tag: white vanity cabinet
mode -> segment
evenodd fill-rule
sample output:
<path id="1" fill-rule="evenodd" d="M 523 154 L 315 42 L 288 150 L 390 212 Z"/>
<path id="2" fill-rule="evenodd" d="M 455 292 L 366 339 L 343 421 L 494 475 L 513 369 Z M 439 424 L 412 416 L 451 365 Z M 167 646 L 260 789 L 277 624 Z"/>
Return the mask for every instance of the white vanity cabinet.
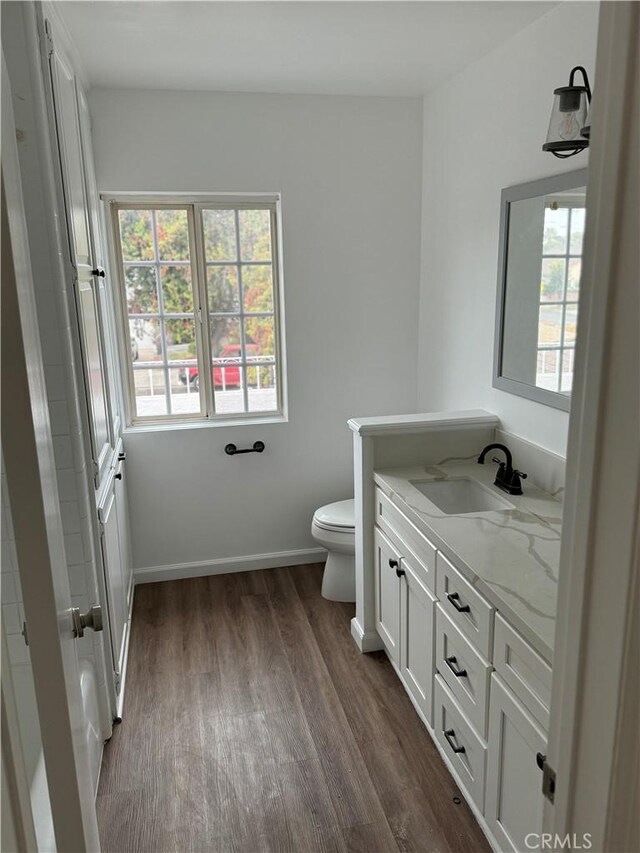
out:
<path id="1" fill-rule="evenodd" d="M 552 669 L 500 612 L 499 600 L 492 603 L 455 564 L 449 553 L 446 557 L 380 488 L 375 489 L 375 608 L 377 632 L 416 709 L 425 722 L 444 759 L 496 851 L 522 851 L 542 829 L 542 774 L 536 763 L 536 753 L 545 753 Z"/>

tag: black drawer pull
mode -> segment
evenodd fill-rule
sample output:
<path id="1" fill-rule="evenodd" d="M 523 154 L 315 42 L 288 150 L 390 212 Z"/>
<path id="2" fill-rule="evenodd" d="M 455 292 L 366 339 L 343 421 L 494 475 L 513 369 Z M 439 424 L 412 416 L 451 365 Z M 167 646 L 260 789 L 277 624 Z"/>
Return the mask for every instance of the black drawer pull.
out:
<path id="1" fill-rule="evenodd" d="M 234 443 L 227 444 L 224 449 L 226 454 L 231 456 L 241 454 L 245 454 L 254 452 L 261 453 L 265 450 L 265 444 L 261 441 L 256 441 L 251 448 L 238 449 Z"/>
<path id="2" fill-rule="evenodd" d="M 405 575 L 405 570 L 401 568 L 396 567 L 396 569 L 395 569 L 397 577 L 400 578 Z"/>
<path id="3" fill-rule="evenodd" d="M 454 656 L 450 656 L 452 657 L 445 658 L 445 661 L 456 678 L 467 677 L 467 673 L 466 669 L 461 669 L 457 668 L 457 658 Z"/>
<path id="4" fill-rule="evenodd" d="M 390 568 L 397 568 L 399 564 L 397 560 L 390 558 L 388 562 Z"/>
<path id="5" fill-rule="evenodd" d="M 456 592 L 453 593 L 448 593 L 447 598 L 449 601 L 458 612 L 463 613 L 470 612 L 470 605 L 463 605 L 459 604 L 459 594 Z"/>
<path id="6" fill-rule="evenodd" d="M 455 736 L 455 731 L 452 729 L 443 731 L 444 736 L 448 742 L 453 752 L 457 754 L 462 754 L 466 751 L 464 746 L 457 746 L 454 740 Z"/>

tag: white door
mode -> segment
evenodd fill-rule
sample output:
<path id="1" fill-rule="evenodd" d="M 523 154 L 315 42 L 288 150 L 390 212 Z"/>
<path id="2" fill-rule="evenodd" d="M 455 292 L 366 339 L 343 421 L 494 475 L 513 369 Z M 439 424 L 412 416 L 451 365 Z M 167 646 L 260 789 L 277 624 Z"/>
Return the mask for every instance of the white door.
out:
<path id="1" fill-rule="evenodd" d="M 400 616 L 401 636 L 400 668 L 406 687 L 426 721 L 432 726 L 432 702 L 434 667 L 434 617 L 436 600 L 407 560 L 402 558 L 400 570 L 402 574 L 401 595 L 401 612 Z"/>
<path id="2" fill-rule="evenodd" d="M 3 55 L 2 64 L 1 132 L 2 136 L 2 337 L 2 434 L 8 492 L 12 513 L 17 553 L 53 820 L 58 850 L 99 851 L 99 840 L 86 742 L 84 738 L 82 702 L 53 451 L 21 189 L 10 84 Z"/>
<path id="3" fill-rule="evenodd" d="M 375 600 L 376 628 L 380 637 L 384 644 L 391 659 L 399 666 L 400 630 L 400 586 L 399 577 L 396 572 L 399 567 L 400 556 L 380 530 L 375 528 Z"/>
<path id="4" fill-rule="evenodd" d="M 541 789 L 541 773 L 536 760 L 537 753 L 546 754 L 546 737 L 534 720 L 495 673 L 491 680 L 489 722 L 487 782 L 485 809 L 485 818 L 502 851 L 521 851 L 538 849 L 543 818 L 543 795 Z"/>
<path id="5" fill-rule="evenodd" d="M 63 55 L 52 45 L 49 59 L 55 118 L 71 259 L 74 266 L 76 306 L 78 316 L 84 377 L 88 406 L 90 433 L 96 485 L 100 483 L 108 467 L 112 442 L 103 324 L 101 323 L 102 277 L 95 263 L 90 204 L 85 175 L 85 169 L 75 75 L 71 66 Z"/>

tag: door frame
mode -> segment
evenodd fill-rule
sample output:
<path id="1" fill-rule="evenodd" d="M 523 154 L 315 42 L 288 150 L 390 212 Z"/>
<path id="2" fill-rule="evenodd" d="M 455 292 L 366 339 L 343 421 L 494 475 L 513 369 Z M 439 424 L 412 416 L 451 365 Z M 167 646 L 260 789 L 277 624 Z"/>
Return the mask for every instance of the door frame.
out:
<path id="1" fill-rule="evenodd" d="M 638 131 L 640 94 L 638 90 L 640 7 L 635 1 L 600 5 L 593 127 L 587 194 L 587 215 L 575 373 L 569 429 L 566 486 L 547 762 L 556 771 L 555 804 L 545 801 L 544 831 L 561 836 L 589 833 L 593 850 L 627 849 L 634 829 L 634 790 L 638 795 L 638 670 L 637 666 L 638 580 L 640 465 L 640 356 L 638 349 L 639 288 L 640 272 L 637 237 L 640 230 L 638 187 Z"/>
<path id="2" fill-rule="evenodd" d="M 30 651 L 57 849 L 95 852 L 100 850 L 95 806 L 83 728 L 84 715 L 70 608 L 71 603 L 51 432 L 20 176 L 10 82 L 3 54 L 2 59 L 1 135 L 2 157 L 2 392 L 10 404 L 2 406 L 2 436 L 8 490 L 16 541 L 16 548 L 29 637 Z"/>

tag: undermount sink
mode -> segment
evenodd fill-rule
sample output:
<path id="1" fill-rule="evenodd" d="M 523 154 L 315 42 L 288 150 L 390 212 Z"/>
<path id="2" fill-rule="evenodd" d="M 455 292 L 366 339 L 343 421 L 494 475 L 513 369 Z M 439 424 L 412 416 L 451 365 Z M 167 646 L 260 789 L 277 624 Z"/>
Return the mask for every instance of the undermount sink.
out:
<path id="1" fill-rule="evenodd" d="M 410 480 L 411 485 L 424 495 L 439 509 L 444 513 L 456 515 L 492 511 L 505 511 L 515 509 L 514 505 L 475 480 L 468 478 L 453 478 L 455 479 L 422 481 Z"/>

